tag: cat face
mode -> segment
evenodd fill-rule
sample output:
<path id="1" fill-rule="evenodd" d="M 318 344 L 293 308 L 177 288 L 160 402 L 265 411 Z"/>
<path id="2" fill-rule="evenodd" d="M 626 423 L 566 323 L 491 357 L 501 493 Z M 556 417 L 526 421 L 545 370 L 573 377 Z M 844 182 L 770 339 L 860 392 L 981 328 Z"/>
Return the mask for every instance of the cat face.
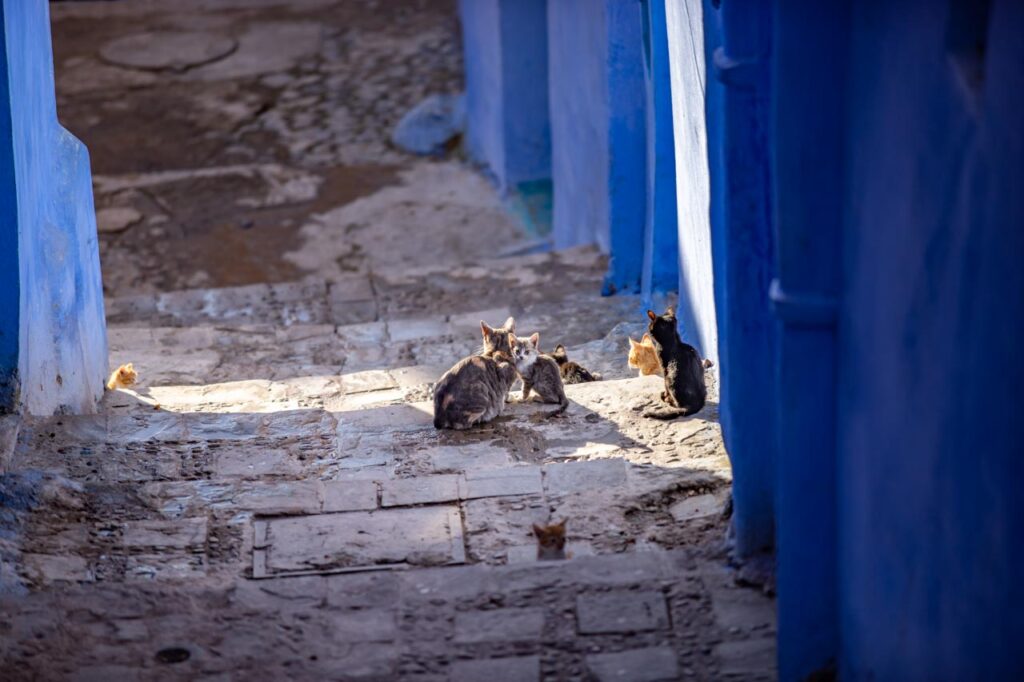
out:
<path id="1" fill-rule="evenodd" d="M 565 529 L 566 521 L 564 518 L 561 522 L 544 526 L 533 524 L 533 532 L 538 542 L 538 559 L 558 559 L 565 558 L 564 550 L 566 542 L 566 534 Z"/>
<path id="2" fill-rule="evenodd" d="M 567 354 L 564 345 L 560 344 L 555 347 L 553 352 L 549 355 L 560 365 L 565 364 L 568 360 Z"/>
<path id="3" fill-rule="evenodd" d="M 483 340 L 483 355 L 490 355 L 496 352 L 512 353 L 512 339 L 514 338 L 515 326 L 515 321 L 513 317 L 509 317 L 505 322 L 503 326 L 498 328 L 493 328 L 482 321 L 480 322 Z"/>
<path id="4" fill-rule="evenodd" d="M 631 338 L 629 338 L 630 348 L 628 358 L 628 363 L 631 368 L 640 370 L 641 375 L 646 375 L 657 374 L 661 372 L 660 362 L 658 358 L 657 353 L 650 335 L 645 334 L 639 343 Z"/>
<path id="5" fill-rule="evenodd" d="M 119 382 L 124 385 L 127 386 L 133 385 L 137 379 L 137 372 L 134 370 L 133 363 L 127 363 L 127 364 L 120 366 L 117 371 L 117 377 Z"/>
<path id="6" fill-rule="evenodd" d="M 517 337 L 513 336 L 513 355 L 517 369 L 524 369 L 532 365 L 536 360 L 539 354 L 539 333 L 535 333 L 529 337 Z"/>

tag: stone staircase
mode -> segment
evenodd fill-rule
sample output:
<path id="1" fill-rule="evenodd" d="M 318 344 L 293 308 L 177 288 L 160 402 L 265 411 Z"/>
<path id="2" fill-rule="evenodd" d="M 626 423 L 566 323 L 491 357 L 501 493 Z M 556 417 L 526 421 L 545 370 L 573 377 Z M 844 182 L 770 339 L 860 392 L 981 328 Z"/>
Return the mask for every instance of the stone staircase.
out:
<path id="1" fill-rule="evenodd" d="M 0 665 L 7 679 L 106 679 L 571 680 L 770 679 L 774 653 L 774 604 L 756 590 L 738 588 L 725 562 L 723 509 L 730 481 L 713 388 L 708 406 L 697 416 L 665 423 L 642 419 L 639 412 L 661 390 L 659 377 L 637 377 L 626 366 L 627 336 L 643 333 L 642 313 L 636 297 L 598 297 L 604 260 L 591 249 L 319 280 L 171 293 L 108 300 L 111 365 L 132 361 L 142 376 L 136 390 L 107 393 L 98 415 L 24 419 L 3 464 L 0 605 L 12 616 L 0 625 Z M 539 419 L 540 405 L 512 403 L 504 417 L 471 432 L 438 432 L 432 427 L 431 382 L 479 344 L 479 320 L 497 324 L 514 314 L 520 333 L 539 331 L 544 348 L 564 342 L 572 358 L 605 375 L 604 381 L 566 387 L 572 405 L 562 418 Z M 567 517 L 569 560 L 537 562 L 531 525 Z"/>

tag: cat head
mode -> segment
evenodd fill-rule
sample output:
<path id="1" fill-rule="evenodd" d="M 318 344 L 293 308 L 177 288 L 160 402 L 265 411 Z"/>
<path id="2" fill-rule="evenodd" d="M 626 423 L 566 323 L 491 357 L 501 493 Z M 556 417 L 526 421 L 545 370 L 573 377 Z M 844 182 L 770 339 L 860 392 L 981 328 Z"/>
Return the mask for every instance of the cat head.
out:
<path id="1" fill-rule="evenodd" d="M 509 317 L 501 327 L 493 328 L 482 321 L 480 322 L 483 340 L 483 355 L 490 355 L 496 352 L 512 353 L 512 338 L 514 338 L 515 326 L 515 321 L 513 317 Z"/>
<path id="2" fill-rule="evenodd" d="M 628 356 L 628 363 L 631 368 L 639 368 L 644 365 L 644 361 L 654 349 L 653 343 L 649 334 L 644 334 L 640 342 L 638 342 L 630 337 L 629 342 L 630 348 Z"/>
<path id="3" fill-rule="evenodd" d="M 117 380 L 124 386 L 132 386 L 136 381 L 138 376 L 137 372 L 134 368 L 132 363 L 128 363 L 120 366 L 117 370 Z"/>
<path id="4" fill-rule="evenodd" d="M 538 556 L 560 554 L 564 549 L 566 542 L 566 518 L 559 522 L 542 526 L 537 524 L 533 524 L 532 528 L 538 544 Z"/>
<path id="5" fill-rule="evenodd" d="M 673 308 L 669 308 L 661 316 L 648 309 L 647 314 L 650 321 L 648 327 L 649 334 L 655 346 L 661 345 L 665 345 L 678 338 L 676 327 L 677 322 Z"/>
<path id="6" fill-rule="evenodd" d="M 517 368 L 524 368 L 533 364 L 536 360 L 539 354 L 539 333 L 535 333 L 528 337 L 517 337 L 513 335 L 513 356 L 515 360 Z"/>
<path id="7" fill-rule="evenodd" d="M 564 345 L 560 344 L 555 347 L 555 348 L 550 354 L 551 357 L 556 360 L 559 365 L 565 364 L 568 360 L 567 354 Z"/>

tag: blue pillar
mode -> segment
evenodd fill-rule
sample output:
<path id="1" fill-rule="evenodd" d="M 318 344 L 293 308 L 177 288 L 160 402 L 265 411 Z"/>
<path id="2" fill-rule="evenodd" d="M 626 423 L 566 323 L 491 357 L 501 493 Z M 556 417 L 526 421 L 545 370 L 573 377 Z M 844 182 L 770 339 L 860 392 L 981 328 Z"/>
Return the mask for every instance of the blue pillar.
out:
<path id="1" fill-rule="evenodd" d="M 551 176 L 551 152 L 547 82 L 548 78 L 547 8 L 545 0 L 461 0 L 459 7 L 463 34 L 466 85 L 467 139 L 470 156 L 488 169 L 503 192 L 512 192 L 521 184 L 548 180 Z"/>
<path id="2" fill-rule="evenodd" d="M 665 0 L 644 0 L 641 4 L 644 26 L 644 58 L 646 90 L 647 188 L 647 201 L 642 278 L 642 292 L 645 305 L 653 308 L 652 297 L 656 292 L 674 291 L 678 286 L 679 267 L 674 138 L 673 131 L 671 84 L 665 8 Z"/>
<path id="3" fill-rule="evenodd" d="M 84 146 L 57 123 L 48 3 L 41 1 L 3 0 L 0 18 L 0 412 L 28 412 L 34 414 L 93 411 L 101 394 L 108 364 L 97 240 L 88 154 Z"/>
<path id="4" fill-rule="evenodd" d="M 778 360 L 778 393 L 763 395 L 763 401 L 776 401 L 778 420 L 776 527 L 779 680 L 803 680 L 811 673 L 835 667 L 838 647 L 837 607 L 836 360 L 836 316 L 841 276 L 840 248 L 844 218 L 840 200 L 844 185 L 843 145 L 845 90 L 842 76 L 846 59 L 849 6 L 845 1 L 790 0 L 776 4 L 774 20 L 773 125 L 773 174 L 777 261 L 772 297 L 781 326 Z"/>
<path id="5" fill-rule="evenodd" d="M 709 2 L 705 4 L 705 39 L 713 76 L 707 84 L 711 203 L 710 210 L 718 336 L 721 418 L 724 439 L 733 467 L 734 524 L 737 554 L 744 557 L 772 549 L 774 526 L 776 401 L 753 398 L 773 395 L 775 384 L 774 365 L 777 333 L 768 293 L 774 273 L 770 191 L 770 155 L 769 151 L 771 6 L 757 0 L 730 0 L 717 9 Z"/>
<path id="6" fill-rule="evenodd" d="M 645 99 L 641 13 L 635 0 L 560 0 L 548 3 L 549 76 L 554 204 L 553 230 L 556 249 L 595 242 L 611 259 L 603 290 L 605 294 L 639 291 L 643 262 L 644 228 L 647 205 Z"/>

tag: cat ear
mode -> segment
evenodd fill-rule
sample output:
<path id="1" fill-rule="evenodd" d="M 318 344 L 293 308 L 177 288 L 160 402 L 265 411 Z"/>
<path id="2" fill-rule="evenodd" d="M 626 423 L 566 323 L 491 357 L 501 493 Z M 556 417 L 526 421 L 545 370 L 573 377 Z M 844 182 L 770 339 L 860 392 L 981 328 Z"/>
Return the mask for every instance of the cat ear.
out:
<path id="1" fill-rule="evenodd" d="M 668 318 L 675 318 L 675 310 L 671 307 L 667 307 L 664 316 Z"/>
<path id="2" fill-rule="evenodd" d="M 628 337 L 629 343 L 631 348 L 633 348 L 639 345 L 641 345 L 631 337 Z"/>
<path id="3" fill-rule="evenodd" d="M 125 366 L 126 369 L 130 371 L 134 370 L 133 363 L 127 363 Z"/>
<path id="4" fill-rule="evenodd" d="M 553 524 L 552 528 L 555 528 L 564 531 L 567 522 L 567 518 L 563 518 L 559 523 Z"/>
<path id="5" fill-rule="evenodd" d="M 529 337 L 530 344 L 536 348 L 537 348 L 539 343 L 539 332 L 536 332 Z"/>
<path id="6" fill-rule="evenodd" d="M 493 334 L 494 330 L 482 320 L 480 323 L 482 333 L 484 337 L 489 337 Z"/>
<path id="7" fill-rule="evenodd" d="M 649 333 L 645 333 L 643 336 L 639 345 L 650 344 L 653 342 Z"/>
<path id="8" fill-rule="evenodd" d="M 558 344 L 555 349 L 555 352 L 563 352 L 566 350 L 565 349 L 564 345 L 560 344 Z"/>
<path id="9" fill-rule="evenodd" d="M 510 316 L 505 320 L 503 327 L 509 331 L 514 333 L 515 329 L 515 322 L 514 317 Z"/>
<path id="10" fill-rule="evenodd" d="M 533 532 L 536 537 L 541 538 L 544 534 L 544 529 L 535 523 L 532 526 Z"/>
<path id="11" fill-rule="evenodd" d="M 652 311 L 651 310 L 647 310 L 647 315 L 651 321 L 655 321 L 657 319 L 657 315 Z"/>

